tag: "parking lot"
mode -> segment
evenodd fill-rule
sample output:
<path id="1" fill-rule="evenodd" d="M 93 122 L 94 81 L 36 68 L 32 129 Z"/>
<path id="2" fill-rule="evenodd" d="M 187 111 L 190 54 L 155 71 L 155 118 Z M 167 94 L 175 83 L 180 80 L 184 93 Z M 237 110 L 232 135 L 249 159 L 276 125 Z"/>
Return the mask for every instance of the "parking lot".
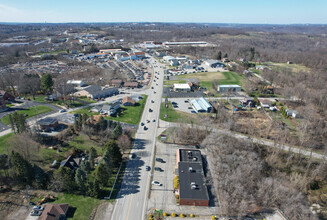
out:
<path id="1" fill-rule="evenodd" d="M 219 211 L 217 207 L 181 206 L 176 203 L 176 199 L 174 195 L 173 181 L 175 168 L 176 168 L 176 152 L 181 146 L 170 144 L 165 144 L 157 141 L 156 152 L 156 158 L 160 158 L 164 161 L 161 162 L 154 160 L 154 165 L 149 172 L 153 172 L 153 180 L 159 182 L 163 186 L 151 185 L 151 191 L 150 198 L 148 204 L 148 210 L 159 209 L 163 210 L 164 212 L 171 213 L 173 212 L 178 213 L 193 214 L 199 216 L 207 217 L 203 219 L 208 219 L 211 215 L 215 214 Z M 163 171 L 155 171 L 153 167 L 160 167 Z M 193 145 L 188 147 L 193 148 Z"/>
<path id="2" fill-rule="evenodd" d="M 173 109 L 184 112 L 189 113 L 196 113 L 193 108 L 191 104 L 190 105 L 190 101 L 194 99 L 195 98 L 171 98 L 167 99 L 173 104 Z M 174 106 L 178 106 L 179 107 L 174 107 Z M 174 104 L 175 103 L 177 104 Z"/>

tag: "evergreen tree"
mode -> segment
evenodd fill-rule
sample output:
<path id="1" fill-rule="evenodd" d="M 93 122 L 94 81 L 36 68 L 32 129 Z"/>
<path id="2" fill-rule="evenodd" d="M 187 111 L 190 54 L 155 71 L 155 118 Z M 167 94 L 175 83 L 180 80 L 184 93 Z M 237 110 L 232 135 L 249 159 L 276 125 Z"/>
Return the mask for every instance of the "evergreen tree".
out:
<path id="1" fill-rule="evenodd" d="M 89 173 L 91 170 L 91 164 L 89 160 L 82 160 L 81 164 L 80 165 L 80 169 L 84 171 L 85 173 Z"/>
<path id="2" fill-rule="evenodd" d="M 47 93 L 52 91 L 52 88 L 54 83 L 51 75 L 49 74 L 43 74 L 41 80 L 41 86 L 44 93 Z"/>
<path id="3" fill-rule="evenodd" d="M 26 160 L 18 153 L 14 151 L 13 150 L 10 156 L 10 161 L 11 167 L 16 178 L 18 180 L 25 183 L 29 184 L 32 182 L 33 178 L 33 172 L 32 165 Z"/>
<path id="4" fill-rule="evenodd" d="M 86 172 L 84 171 L 80 168 L 79 167 L 76 171 L 75 176 L 75 181 L 79 189 L 80 193 L 85 194 L 86 185 L 86 181 L 87 177 Z"/>
<path id="5" fill-rule="evenodd" d="M 60 180 L 56 182 L 63 184 L 62 185 L 61 188 L 62 191 L 72 192 L 75 190 L 76 186 L 74 179 L 74 174 L 70 168 L 64 167 L 60 167 L 55 173 L 54 175 L 55 179 Z"/>
<path id="6" fill-rule="evenodd" d="M 122 160 L 122 155 L 120 151 L 120 149 L 116 141 L 112 140 L 105 144 L 106 151 L 105 155 L 108 155 L 110 164 L 111 164 L 115 167 L 118 167 L 120 163 Z"/>
<path id="7" fill-rule="evenodd" d="M 90 151 L 88 157 L 89 155 L 89 159 L 92 170 L 94 167 L 95 161 L 94 161 L 97 156 L 97 153 L 95 148 L 93 147 L 91 147 Z"/>
<path id="8" fill-rule="evenodd" d="M 228 55 L 227 52 L 224 56 L 224 58 L 228 58 Z"/>
<path id="9" fill-rule="evenodd" d="M 117 123 L 117 124 L 113 130 L 112 133 L 114 139 L 117 139 L 121 134 L 122 136 L 123 130 L 120 123 Z"/>
<path id="10" fill-rule="evenodd" d="M 220 50 L 217 55 L 217 60 L 221 60 L 222 58 L 222 52 Z"/>
<path id="11" fill-rule="evenodd" d="M 111 169 L 105 164 L 100 163 L 96 168 L 94 174 L 95 180 L 97 180 L 97 181 L 101 187 L 104 187 L 108 185 L 108 181 L 110 177 L 111 173 Z"/>

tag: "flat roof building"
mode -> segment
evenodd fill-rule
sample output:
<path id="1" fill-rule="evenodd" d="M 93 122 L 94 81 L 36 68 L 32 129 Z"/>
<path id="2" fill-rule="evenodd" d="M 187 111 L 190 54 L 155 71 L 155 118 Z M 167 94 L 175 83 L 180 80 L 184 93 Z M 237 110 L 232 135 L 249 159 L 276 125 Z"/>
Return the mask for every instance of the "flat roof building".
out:
<path id="1" fill-rule="evenodd" d="M 218 91 L 221 92 L 232 92 L 241 91 L 242 87 L 241 89 L 241 86 L 237 85 L 218 85 L 217 88 Z"/>
<path id="2" fill-rule="evenodd" d="M 208 60 L 204 61 L 204 64 L 208 66 L 208 67 L 215 68 L 222 67 L 226 67 L 225 64 L 218 60 Z"/>
<path id="3" fill-rule="evenodd" d="M 209 206 L 209 197 L 207 187 L 205 183 L 205 179 L 202 162 L 201 153 L 199 150 L 183 149 L 178 149 L 176 154 L 177 158 L 177 162 L 179 181 L 179 186 L 178 190 L 179 198 L 179 204 L 182 205 L 207 206 Z"/>
<path id="4" fill-rule="evenodd" d="M 211 112 L 212 107 L 211 104 L 204 98 L 202 97 L 198 99 L 191 100 L 191 102 L 190 102 L 193 108 L 196 112 Z"/>
<path id="5" fill-rule="evenodd" d="M 177 92 L 178 91 L 185 91 L 183 92 L 187 91 L 191 91 L 191 88 L 189 84 L 187 83 L 183 83 L 185 84 L 174 84 L 173 86 L 173 90 Z"/>

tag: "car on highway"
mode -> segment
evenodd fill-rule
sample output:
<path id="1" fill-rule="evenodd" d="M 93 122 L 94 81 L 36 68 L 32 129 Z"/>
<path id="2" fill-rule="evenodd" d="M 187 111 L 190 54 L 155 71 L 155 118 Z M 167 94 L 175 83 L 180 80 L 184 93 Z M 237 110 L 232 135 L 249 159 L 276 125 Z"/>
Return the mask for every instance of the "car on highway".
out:
<path id="1" fill-rule="evenodd" d="M 154 87 L 151 87 L 151 89 L 154 89 Z"/>
<path id="2" fill-rule="evenodd" d="M 144 123 L 142 121 L 141 126 L 144 126 Z"/>
<path id="3" fill-rule="evenodd" d="M 38 211 L 43 211 L 44 209 L 44 207 L 40 206 L 35 206 L 34 205 L 33 210 Z"/>
<path id="4" fill-rule="evenodd" d="M 154 167 L 154 170 L 157 171 L 162 172 L 163 170 L 159 167 Z"/>
<path id="5" fill-rule="evenodd" d="M 162 186 L 162 184 L 157 181 L 152 181 L 152 185 Z"/>
<path id="6" fill-rule="evenodd" d="M 150 108 L 149 107 L 149 112 L 153 112 L 154 111 Z"/>
<path id="7" fill-rule="evenodd" d="M 156 94 L 156 91 L 154 91 L 154 94 Z"/>
<path id="8" fill-rule="evenodd" d="M 30 214 L 30 216 L 39 216 L 43 213 L 41 211 L 33 210 L 32 210 Z"/>
<path id="9" fill-rule="evenodd" d="M 157 120 L 153 119 L 153 123 L 154 122 Z"/>
<path id="10" fill-rule="evenodd" d="M 151 100 L 151 103 L 154 103 L 154 100 Z"/>
<path id="11" fill-rule="evenodd" d="M 172 105 L 177 105 L 177 103 L 176 102 L 172 102 Z"/>
<path id="12" fill-rule="evenodd" d="M 155 158 L 155 160 L 159 162 L 163 162 L 163 159 L 161 158 Z"/>
<path id="13" fill-rule="evenodd" d="M 60 111 L 59 109 L 59 113 L 62 113 L 67 111 L 65 109 L 61 109 Z"/>
<path id="14" fill-rule="evenodd" d="M 190 102 L 188 100 L 184 100 L 185 104 L 186 103 Z"/>
<path id="15" fill-rule="evenodd" d="M 147 130 L 148 129 L 145 125 L 144 128 L 144 130 Z"/>
<path id="16" fill-rule="evenodd" d="M 150 120 L 146 120 L 147 123 L 150 123 Z"/>
<path id="17" fill-rule="evenodd" d="M 150 171 L 151 167 L 150 169 L 150 166 L 147 166 L 145 167 L 146 171 Z"/>

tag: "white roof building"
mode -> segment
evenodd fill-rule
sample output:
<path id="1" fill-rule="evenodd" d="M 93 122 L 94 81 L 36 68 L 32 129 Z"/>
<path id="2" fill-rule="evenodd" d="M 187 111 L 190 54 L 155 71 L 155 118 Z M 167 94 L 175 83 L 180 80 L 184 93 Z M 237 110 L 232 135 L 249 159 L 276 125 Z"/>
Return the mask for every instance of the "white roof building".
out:
<path id="1" fill-rule="evenodd" d="M 232 92 L 241 91 L 242 87 L 238 85 L 219 85 L 218 84 L 217 89 L 219 92 L 223 92 L 227 91 Z"/>
<path id="2" fill-rule="evenodd" d="M 69 80 L 68 79 L 67 84 L 71 84 L 72 85 L 81 87 L 84 86 L 84 81 L 80 80 Z"/>
<path id="3" fill-rule="evenodd" d="M 173 87 L 174 91 L 191 91 L 191 88 L 189 84 L 187 83 L 183 83 L 185 84 L 174 84 Z"/>

